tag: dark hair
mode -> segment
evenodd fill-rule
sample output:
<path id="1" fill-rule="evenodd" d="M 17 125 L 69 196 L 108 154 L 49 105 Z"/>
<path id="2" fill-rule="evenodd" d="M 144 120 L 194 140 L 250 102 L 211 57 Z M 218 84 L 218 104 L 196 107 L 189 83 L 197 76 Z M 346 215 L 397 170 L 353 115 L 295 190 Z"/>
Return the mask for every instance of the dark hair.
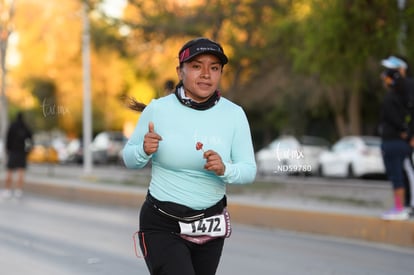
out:
<path id="1" fill-rule="evenodd" d="M 120 99 L 126 107 L 132 110 L 137 112 L 141 112 L 145 109 L 147 105 L 143 103 L 138 101 L 133 97 L 132 97 L 124 95 L 119 97 L 121 98 Z"/>

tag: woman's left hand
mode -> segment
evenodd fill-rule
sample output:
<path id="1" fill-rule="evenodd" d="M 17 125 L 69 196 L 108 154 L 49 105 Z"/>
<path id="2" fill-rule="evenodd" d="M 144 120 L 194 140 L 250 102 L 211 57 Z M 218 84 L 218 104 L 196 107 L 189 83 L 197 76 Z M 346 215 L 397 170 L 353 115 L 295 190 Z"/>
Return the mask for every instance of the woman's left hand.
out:
<path id="1" fill-rule="evenodd" d="M 205 169 L 209 171 L 213 171 L 216 175 L 220 176 L 224 175 L 225 170 L 225 166 L 219 154 L 212 150 L 207 150 L 209 151 L 205 151 L 203 156 L 207 161 L 204 167 Z"/>

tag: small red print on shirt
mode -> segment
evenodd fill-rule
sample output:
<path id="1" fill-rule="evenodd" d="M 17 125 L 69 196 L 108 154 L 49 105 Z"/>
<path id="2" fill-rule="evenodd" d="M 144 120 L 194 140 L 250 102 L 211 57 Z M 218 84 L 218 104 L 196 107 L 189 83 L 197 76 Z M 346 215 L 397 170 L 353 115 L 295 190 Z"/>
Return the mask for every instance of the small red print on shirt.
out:
<path id="1" fill-rule="evenodd" d="M 203 152 L 203 143 L 199 142 L 197 142 L 196 145 L 196 150 L 202 150 Z"/>

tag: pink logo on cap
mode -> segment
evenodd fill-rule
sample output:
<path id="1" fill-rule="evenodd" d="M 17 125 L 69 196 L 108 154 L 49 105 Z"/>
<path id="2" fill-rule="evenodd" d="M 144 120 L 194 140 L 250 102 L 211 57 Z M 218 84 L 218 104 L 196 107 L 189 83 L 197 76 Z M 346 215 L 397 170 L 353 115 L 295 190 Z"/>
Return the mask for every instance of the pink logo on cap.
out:
<path id="1" fill-rule="evenodd" d="M 188 56 L 189 58 L 190 53 L 190 49 L 188 48 L 184 50 L 180 55 L 180 62 L 183 62 Z"/>

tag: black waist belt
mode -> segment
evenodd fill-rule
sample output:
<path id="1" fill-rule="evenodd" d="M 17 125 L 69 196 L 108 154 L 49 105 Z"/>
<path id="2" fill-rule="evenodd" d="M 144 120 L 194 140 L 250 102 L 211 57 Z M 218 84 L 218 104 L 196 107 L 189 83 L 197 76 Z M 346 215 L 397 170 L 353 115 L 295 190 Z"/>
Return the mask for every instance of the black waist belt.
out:
<path id="1" fill-rule="evenodd" d="M 148 192 L 146 198 L 146 202 L 148 203 L 159 212 L 168 217 L 177 220 L 177 221 L 190 222 L 222 213 L 223 210 L 227 205 L 226 195 L 218 202 L 214 205 L 206 209 L 200 210 L 195 210 L 186 206 L 179 204 L 171 202 L 164 201 L 160 201 L 155 198 Z"/>

